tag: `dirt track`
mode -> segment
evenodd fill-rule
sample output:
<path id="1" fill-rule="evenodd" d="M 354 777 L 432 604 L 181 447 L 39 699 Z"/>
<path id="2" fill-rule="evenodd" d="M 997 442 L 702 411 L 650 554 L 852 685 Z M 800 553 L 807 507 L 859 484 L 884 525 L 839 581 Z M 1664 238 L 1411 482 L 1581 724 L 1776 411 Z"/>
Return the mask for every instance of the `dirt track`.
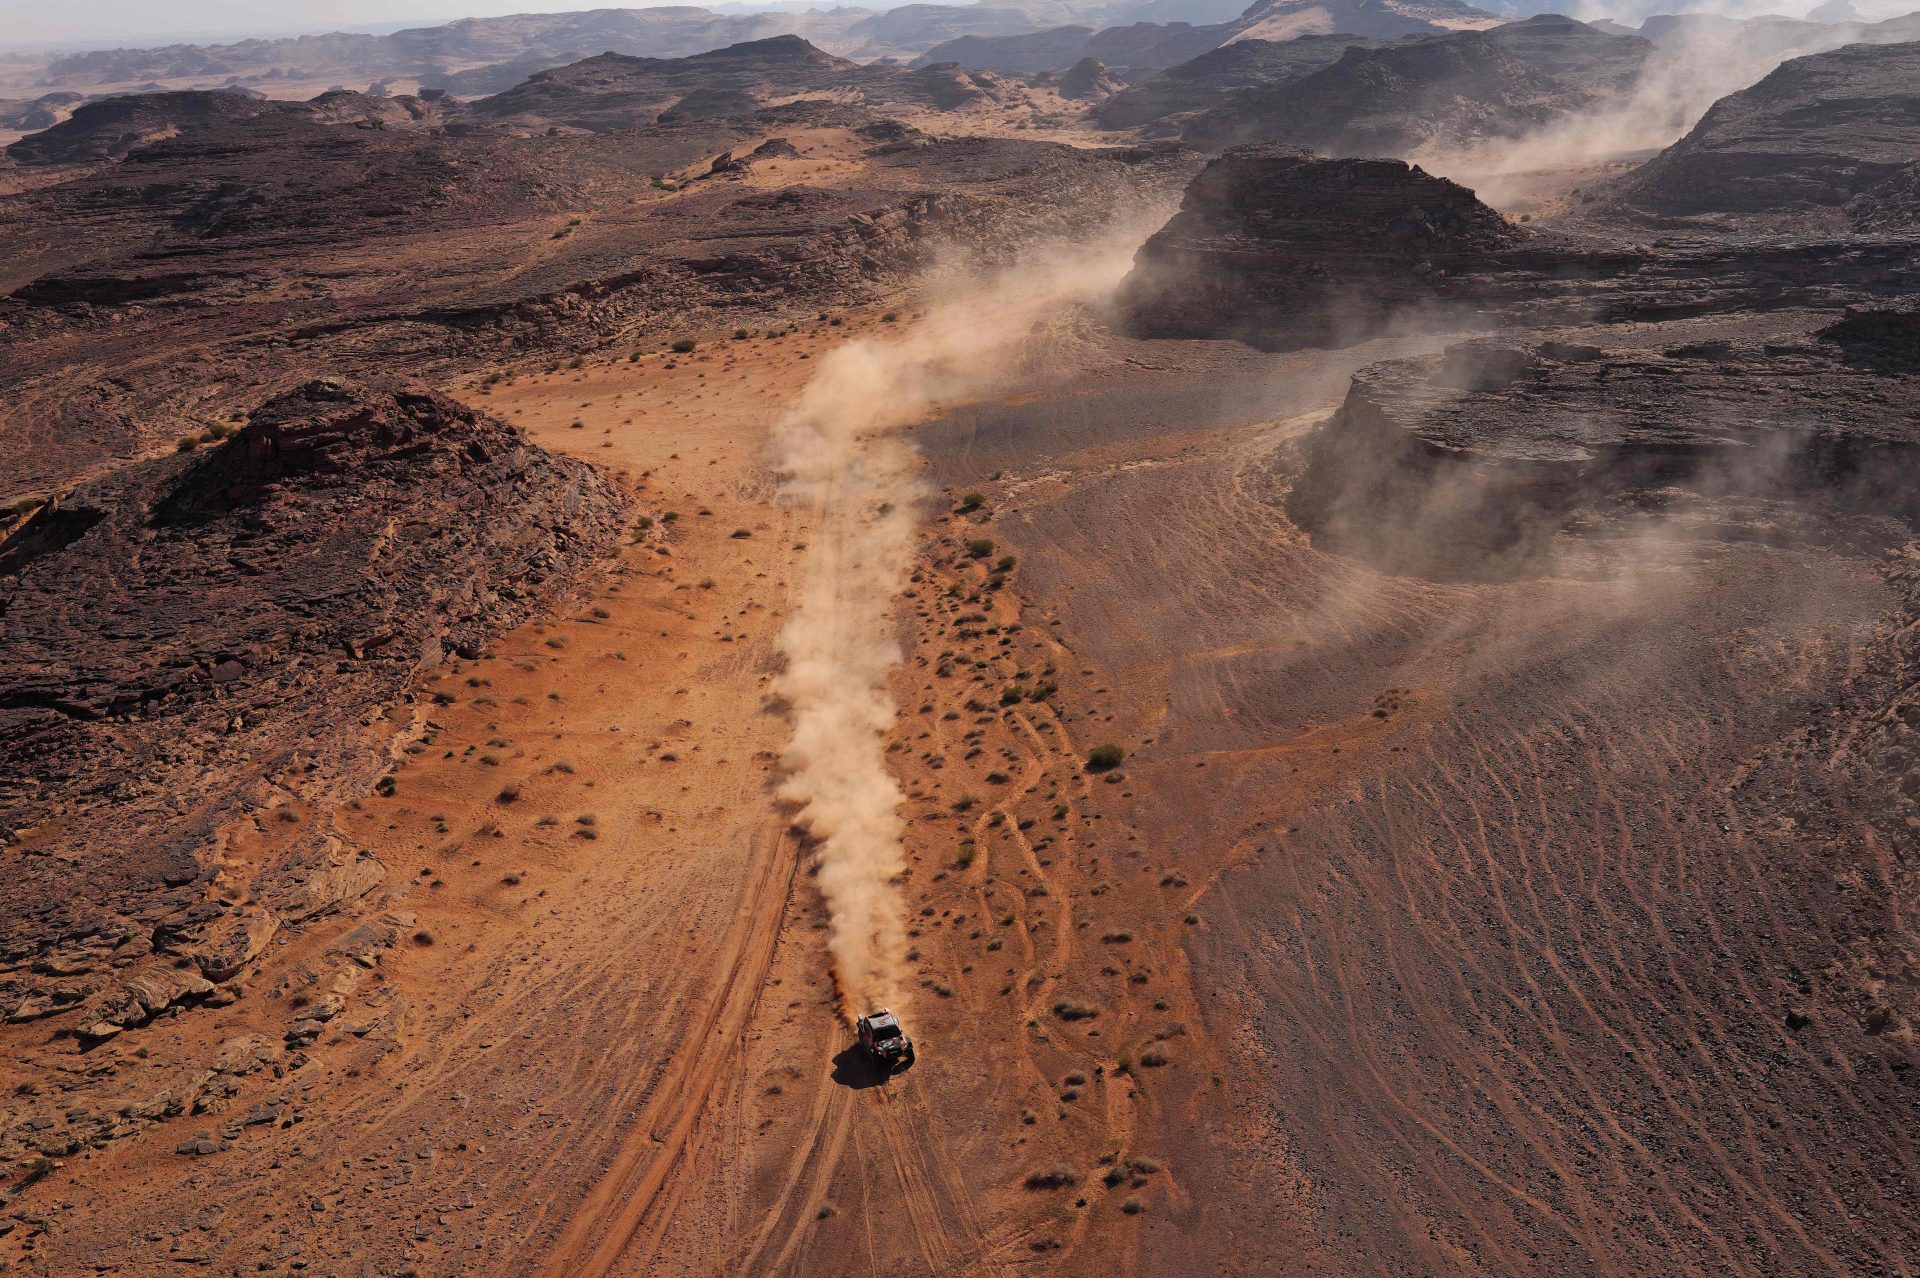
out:
<path id="1" fill-rule="evenodd" d="M 1845 940 L 1832 871 L 1795 843 L 1764 755 L 1827 700 L 1883 602 L 1868 564 L 1748 544 L 1602 578 L 1472 588 L 1377 576 L 1315 551 L 1281 514 L 1288 444 L 1378 347 L 1313 358 L 1087 339 L 1080 382 L 957 410 L 916 432 L 936 484 L 986 495 L 979 514 L 931 511 L 901 626 L 908 646 L 889 757 L 909 796 L 917 1067 L 882 1084 L 855 1059 L 825 964 L 820 903 L 772 786 L 786 724 L 767 691 L 804 529 L 776 503 L 765 428 L 840 328 L 815 334 L 463 389 L 546 444 L 627 472 L 654 521 L 577 614 L 515 633 L 425 691 L 398 791 L 343 817 L 388 864 L 415 869 L 383 905 L 408 937 L 371 975 L 362 1014 L 260 1090 L 287 1099 L 290 1121 L 253 1127 L 218 1156 L 184 1159 L 165 1140 L 127 1141 L 85 1156 L 24 1272 L 166 1271 L 183 1259 L 243 1270 L 444 1274 L 1199 1272 L 1606 1273 L 1906 1272 L 1914 1211 L 1906 1145 L 1862 1148 L 1848 1133 L 1911 1131 L 1895 1073 L 1780 1028 L 1799 956 Z M 339 937 L 315 931 L 198 1033 L 275 1032 L 289 975 L 321 965 Z M 983 535 L 1020 560 L 999 591 L 962 543 Z M 1112 740 L 1133 754 L 1118 773 L 1088 774 L 1085 751 Z M 1054 693 L 1002 706 L 1007 684 Z"/>

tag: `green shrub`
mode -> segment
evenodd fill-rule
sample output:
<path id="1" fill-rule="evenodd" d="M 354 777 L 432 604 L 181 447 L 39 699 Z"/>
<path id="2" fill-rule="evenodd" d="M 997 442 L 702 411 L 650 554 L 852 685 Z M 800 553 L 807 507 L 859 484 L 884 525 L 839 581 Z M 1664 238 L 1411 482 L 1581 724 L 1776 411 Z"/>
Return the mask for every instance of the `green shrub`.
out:
<path id="1" fill-rule="evenodd" d="M 683 354 L 692 352 L 696 347 L 696 342 L 692 339 L 682 338 L 673 342 L 670 348 L 674 353 Z"/>
<path id="2" fill-rule="evenodd" d="M 966 541 L 966 549 L 971 558 L 978 559 L 983 559 L 992 553 L 995 544 L 992 540 L 984 538 L 977 538 Z"/>
<path id="3" fill-rule="evenodd" d="M 958 509 L 963 513 L 970 513 L 981 508 L 985 501 L 985 495 L 977 491 L 970 491 L 962 496 Z"/>
<path id="4" fill-rule="evenodd" d="M 1088 771 L 1097 772 L 1108 771 L 1118 767 L 1125 761 L 1125 750 L 1117 744 L 1104 744 L 1094 748 L 1089 754 L 1086 766 Z"/>

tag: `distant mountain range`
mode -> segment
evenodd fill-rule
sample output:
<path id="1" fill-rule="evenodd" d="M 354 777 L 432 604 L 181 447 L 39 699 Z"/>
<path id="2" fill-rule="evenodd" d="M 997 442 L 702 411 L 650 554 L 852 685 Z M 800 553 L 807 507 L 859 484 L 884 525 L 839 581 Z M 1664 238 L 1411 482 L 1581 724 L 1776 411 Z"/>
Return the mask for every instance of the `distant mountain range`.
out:
<path id="1" fill-rule="evenodd" d="M 887 10 L 847 7 L 722 12 L 690 6 L 519 15 L 465 20 L 380 34 L 339 33 L 216 44 L 174 44 L 158 48 L 95 50 L 0 64 L 6 94 L 36 98 L 50 91 L 242 85 L 273 94 L 276 86 L 324 81 L 357 88 L 399 79 L 470 95 L 498 93 L 537 72 L 608 52 L 651 57 L 679 57 L 778 35 L 798 35 L 831 54 L 859 61 L 911 60 L 938 48 L 944 52 L 925 61 L 960 61 L 999 70 L 1004 60 L 973 58 L 967 42 L 1073 28 L 1071 36 L 1051 35 L 1053 44 L 1094 42 L 1088 54 L 1114 65 L 1170 66 L 1236 37 L 1283 39 L 1297 34 L 1335 32 L 1386 37 L 1492 24 L 1498 18 L 1458 0 L 1258 0 L 1248 9 L 1238 0 L 990 0 L 972 5 L 907 4 Z M 1142 64 L 1133 54 L 1152 46 L 1166 46 Z"/>

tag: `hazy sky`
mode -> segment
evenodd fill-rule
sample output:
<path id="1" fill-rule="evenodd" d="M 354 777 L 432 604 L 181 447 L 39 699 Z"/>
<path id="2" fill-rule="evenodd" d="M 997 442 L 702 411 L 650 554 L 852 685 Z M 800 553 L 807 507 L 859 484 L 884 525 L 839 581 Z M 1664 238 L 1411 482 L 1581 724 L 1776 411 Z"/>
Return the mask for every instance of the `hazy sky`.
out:
<path id="1" fill-rule="evenodd" d="M 92 47 L 155 43 L 157 37 L 181 36 L 194 38 L 381 26 L 426 25 L 460 17 L 575 10 L 600 7 L 647 7 L 662 0 L 381 0 L 33 0 L 0 0 L 0 47 L 70 44 Z"/>

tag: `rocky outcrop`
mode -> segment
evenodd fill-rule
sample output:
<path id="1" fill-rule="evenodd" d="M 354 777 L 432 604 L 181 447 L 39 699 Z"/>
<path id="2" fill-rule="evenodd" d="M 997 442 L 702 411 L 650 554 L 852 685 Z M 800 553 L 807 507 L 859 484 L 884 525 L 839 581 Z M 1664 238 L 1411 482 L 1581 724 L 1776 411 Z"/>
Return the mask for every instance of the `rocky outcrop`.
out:
<path id="1" fill-rule="evenodd" d="M 1301 41 L 1335 40 L 1362 45 L 1497 25 L 1494 15 L 1454 0 L 1259 0 L 1245 7 L 1232 0 L 1212 14 L 1197 10 L 1193 0 L 1181 4 L 1180 21 L 1138 21 L 1094 31 L 1074 24 L 1011 34 L 968 34 L 932 47 L 914 66 L 949 60 L 1014 76 L 1063 71 L 1085 58 L 1093 58 L 1134 82 L 1215 51 L 1262 45 L 1268 57 Z"/>
<path id="2" fill-rule="evenodd" d="M 1302 36 L 1288 41 L 1239 40 L 1159 72 L 1146 82 L 1127 88 L 1096 108 L 1093 118 L 1104 128 L 1119 129 L 1143 126 L 1171 117 L 1214 108 L 1239 91 L 1269 86 L 1320 70 L 1339 60 L 1349 48 L 1375 48 L 1380 42 L 1344 34 Z"/>
<path id="3" fill-rule="evenodd" d="M 1899 171 L 1892 177 L 1847 204 L 1846 211 L 1853 228 L 1864 233 L 1920 231 L 1920 161 Z"/>
<path id="4" fill-rule="evenodd" d="M 1189 187 L 1179 213 L 1143 246 L 1121 293 L 1133 330 L 1147 336 L 1234 335 L 1258 342 L 1280 334 L 1290 343 L 1341 343 L 1377 328 L 1392 312 L 1454 296 L 1449 280 L 1524 242 L 1526 236 L 1464 188 L 1396 160 L 1322 160 L 1300 150 L 1264 145 L 1236 149 L 1208 165 Z"/>
<path id="5" fill-rule="evenodd" d="M 910 65 L 917 67 L 947 62 L 1013 76 L 1060 70 L 1071 66 L 1082 57 L 1082 49 L 1094 31 L 1088 26 L 1067 25 L 1034 32 L 999 36 L 963 36 L 937 45 Z"/>
<path id="6" fill-rule="evenodd" d="M 1517 136 L 1625 88 L 1651 49 L 1644 39 L 1608 35 L 1569 19 L 1548 17 L 1486 31 L 1472 31 L 1374 48 L 1350 48 L 1333 64 L 1265 86 L 1239 90 L 1189 123 L 1184 135 L 1189 142 L 1214 149 L 1254 141 L 1282 142 L 1338 155 L 1385 156 Z"/>
<path id="7" fill-rule="evenodd" d="M 1258 0 L 1236 22 L 1239 37 L 1283 41 L 1306 35 L 1349 33 L 1379 39 L 1394 39 L 1411 35 L 1431 35 L 1454 31 L 1496 27 L 1503 21 L 1489 12 L 1455 0 Z"/>
<path id="8" fill-rule="evenodd" d="M 1079 61 L 1060 77 L 1058 88 L 1062 97 L 1074 101 L 1099 101 L 1110 97 L 1125 87 L 1125 81 L 1113 73 L 1097 59 L 1089 57 Z"/>
<path id="9" fill-rule="evenodd" d="M 0 911 L 0 1013 L 15 1019 L 51 1018 L 90 1039 L 105 1038 L 208 995 L 243 971 L 278 932 L 348 906 L 380 885 L 384 867 L 334 838 L 327 821 L 290 823 L 250 883 L 223 878 L 220 855 L 231 824 L 291 805 L 326 806 L 373 789 L 387 744 L 376 713 L 400 697 L 416 673 L 549 605 L 615 541 L 623 502 L 591 467 L 544 453 L 510 427 L 414 385 L 310 381 L 267 402 L 223 442 L 121 470 L 43 507 L 0 546 L 0 608 L 8 638 L 0 657 L 0 794 L 9 883 Z"/>
<path id="10" fill-rule="evenodd" d="M 1396 160 L 1319 159 L 1303 151 L 1263 144 L 1228 151 L 1196 176 L 1177 215 L 1143 246 L 1120 294 L 1129 327 L 1145 336 L 1233 337 L 1267 347 L 1349 344 L 1376 333 L 1396 318 L 1456 329 L 1510 322 L 1563 324 L 1588 320 L 1653 320 L 1741 310 L 1768 310 L 1900 297 L 1920 287 L 1920 237 L 1701 237 L 1645 243 L 1544 233 L 1510 223 L 1462 187 Z"/>
<path id="11" fill-rule="evenodd" d="M 1605 200 L 1616 208 L 1667 217 L 1727 215 L 1735 219 L 1803 219 L 1810 213 L 1838 209 L 1905 175 L 1920 154 L 1920 43 L 1855 45 L 1786 62 L 1754 86 L 1720 99 L 1684 138 L 1611 186 Z M 1897 187 L 1887 192 L 1897 206 Z M 1870 208 L 1867 223 L 1879 220 Z"/>
<path id="12" fill-rule="evenodd" d="M 864 66 L 826 53 L 796 36 L 777 36 L 682 58 L 635 57 L 610 53 L 540 73 L 507 90 L 472 104 L 469 114 L 477 120 L 508 123 L 526 129 L 566 128 L 597 132 L 634 128 L 660 120 L 665 123 L 743 115 L 771 100 L 799 94 L 856 95 L 873 104 L 903 104 L 952 111 L 1013 96 L 1016 87 L 990 72 L 969 70 L 952 63 L 935 63 L 911 71 L 888 65 Z"/>
<path id="13" fill-rule="evenodd" d="M 1390 571 L 1449 577 L 1497 576 L 1543 568 L 1568 529 L 1646 529 L 1655 520 L 1670 533 L 1708 528 L 1721 537 L 1900 543 L 1920 518 L 1920 389 L 1910 375 L 1873 356 L 1913 337 L 1911 312 L 1860 311 L 1823 331 L 1780 333 L 1770 340 L 1690 342 L 1659 349 L 1606 349 L 1588 340 L 1474 341 L 1435 357 L 1375 364 L 1357 374 L 1344 404 L 1311 441 L 1287 505 L 1290 517 L 1325 547 L 1360 556 Z"/>
<path id="14" fill-rule="evenodd" d="M 121 158 L 138 146 L 189 130 L 257 116 L 275 108 L 235 94 L 210 92 L 168 92 L 110 98 L 81 105 L 68 118 L 8 146 L 7 154 L 20 164 L 86 163 Z"/>

